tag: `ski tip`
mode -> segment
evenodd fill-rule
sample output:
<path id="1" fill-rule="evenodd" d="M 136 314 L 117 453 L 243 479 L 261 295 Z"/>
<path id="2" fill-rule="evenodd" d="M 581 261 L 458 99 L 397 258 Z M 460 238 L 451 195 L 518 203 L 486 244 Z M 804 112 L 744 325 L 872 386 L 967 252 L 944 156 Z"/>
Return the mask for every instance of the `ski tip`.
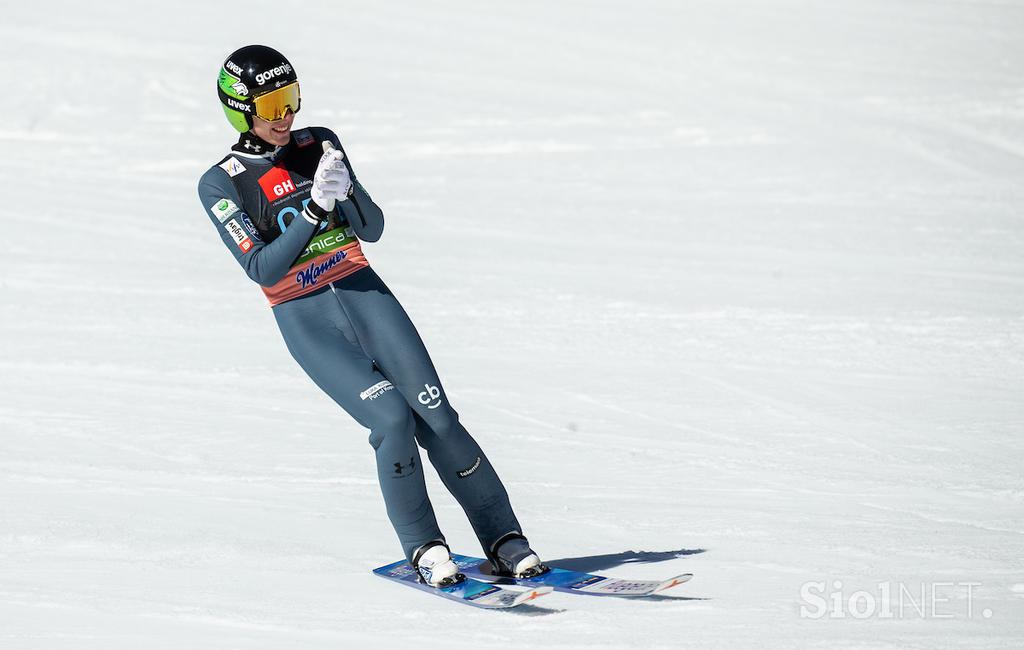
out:
<path id="1" fill-rule="evenodd" d="M 412 570 L 404 559 L 371 570 L 376 575 L 387 578 L 391 577 L 389 574 L 401 568 Z"/>
<path id="2" fill-rule="evenodd" d="M 554 589 L 551 587 L 537 587 L 523 592 L 513 601 L 513 606 L 521 604 L 551 593 Z"/>
<path id="3" fill-rule="evenodd" d="M 669 579 L 663 582 L 653 589 L 650 593 L 655 594 L 659 593 L 684 583 L 692 579 L 693 574 L 685 573 Z"/>

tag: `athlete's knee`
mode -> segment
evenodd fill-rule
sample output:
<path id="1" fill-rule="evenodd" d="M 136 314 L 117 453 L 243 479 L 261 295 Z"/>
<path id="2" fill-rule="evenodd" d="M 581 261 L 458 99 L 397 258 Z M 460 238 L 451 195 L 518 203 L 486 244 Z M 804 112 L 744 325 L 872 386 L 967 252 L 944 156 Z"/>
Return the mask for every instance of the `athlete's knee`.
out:
<path id="1" fill-rule="evenodd" d="M 379 449 L 386 439 L 397 439 L 401 440 L 413 437 L 414 425 L 412 414 L 408 408 L 401 405 L 397 405 L 392 407 L 382 408 L 379 413 L 376 413 L 372 423 L 369 439 L 369 443 L 375 450 Z"/>
<path id="2" fill-rule="evenodd" d="M 447 409 L 438 409 L 438 411 L 430 414 L 423 419 L 428 429 L 438 438 L 443 440 L 447 440 L 458 437 L 464 434 L 465 430 L 460 423 L 458 416 L 451 408 Z"/>

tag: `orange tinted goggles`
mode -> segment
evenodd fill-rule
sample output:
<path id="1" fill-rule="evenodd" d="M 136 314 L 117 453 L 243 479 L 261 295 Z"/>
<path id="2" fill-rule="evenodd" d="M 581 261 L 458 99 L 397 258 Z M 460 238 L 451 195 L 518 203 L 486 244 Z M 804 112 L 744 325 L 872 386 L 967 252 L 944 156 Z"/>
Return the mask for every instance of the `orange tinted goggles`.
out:
<path id="1" fill-rule="evenodd" d="M 254 98 L 253 102 L 256 115 L 266 121 L 274 122 L 284 118 L 289 109 L 294 113 L 298 112 L 301 101 L 298 81 L 287 85 Z"/>

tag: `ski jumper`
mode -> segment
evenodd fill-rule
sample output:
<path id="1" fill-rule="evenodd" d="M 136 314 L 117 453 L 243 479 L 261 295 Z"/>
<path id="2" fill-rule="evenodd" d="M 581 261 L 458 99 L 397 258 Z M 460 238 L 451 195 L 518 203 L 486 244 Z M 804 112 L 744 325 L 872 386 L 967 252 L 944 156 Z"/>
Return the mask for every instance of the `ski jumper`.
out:
<path id="1" fill-rule="evenodd" d="M 378 477 L 388 514 L 408 560 L 420 545 L 443 538 L 427 495 L 417 443 L 422 447 L 444 483 L 465 511 L 485 552 L 504 535 L 522 532 L 503 485 L 482 450 L 460 422 L 414 325 L 394 295 L 370 267 L 350 223 L 363 208 L 375 207 L 345 157 L 354 184 L 352 197 L 340 203 L 319 227 L 301 217 L 321 152 L 322 139 L 341 149 L 337 136 L 326 128 L 294 130 L 290 143 L 269 153 L 248 153 L 241 143 L 251 144 L 245 133 L 231 153 L 207 171 L 199 181 L 199 197 L 222 241 L 251 279 L 263 288 L 289 352 L 313 381 L 359 423 L 370 430 L 369 441 L 375 453 Z"/>

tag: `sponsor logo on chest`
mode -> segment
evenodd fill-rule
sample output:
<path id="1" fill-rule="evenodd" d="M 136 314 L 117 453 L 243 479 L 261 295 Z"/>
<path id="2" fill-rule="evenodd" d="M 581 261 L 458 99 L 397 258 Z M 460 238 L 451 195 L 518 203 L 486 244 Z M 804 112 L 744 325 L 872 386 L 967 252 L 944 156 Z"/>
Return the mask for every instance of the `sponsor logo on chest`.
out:
<path id="1" fill-rule="evenodd" d="M 238 159 L 234 157 L 231 157 L 218 165 L 228 173 L 229 177 L 233 177 L 247 170 Z"/>
<path id="2" fill-rule="evenodd" d="M 311 262 L 306 268 L 298 271 L 295 275 L 295 281 L 304 289 L 310 286 L 316 285 L 321 275 L 332 269 L 344 260 L 347 256 L 346 251 L 340 250 L 318 264 Z"/>
<path id="3" fill-rule="evenodd" d="M 314 137 L 308 129 L 303 129 L 299 131 L 296 131 L 294 135 L 295 141 L 298 148 L 303 148 L 308 146 L 314 142 Z"/>
<path id="4" fill-rule="evenodd" d="M 275 165 L 260 178 L 258 182 L 268 200 L 275 201 L 288 195 L 296 191 L 296 185 L 286 168 Z"/>

